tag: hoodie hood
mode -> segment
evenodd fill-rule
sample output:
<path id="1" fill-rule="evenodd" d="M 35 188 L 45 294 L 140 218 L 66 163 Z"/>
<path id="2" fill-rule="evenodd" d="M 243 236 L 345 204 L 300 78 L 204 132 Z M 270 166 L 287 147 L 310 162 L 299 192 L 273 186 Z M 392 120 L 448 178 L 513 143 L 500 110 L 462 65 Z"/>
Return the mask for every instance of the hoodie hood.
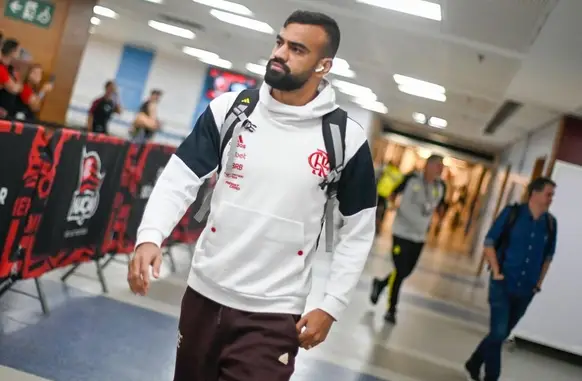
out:
<path id="1" fill-rule="evenodd" d="M 323 79 L 318 90 L 319 92 L 315 99 L 303 106 L 292 106 L 281 103 L 273 98 L 271 95 L 272 88 L 264 82 L 261 86 L 260 91 L 260 103 L 264 105 L 267 110 L 280 122 L 285 123 L 306 121 L 320 118 L 329 113 L 337 108 L 335 92 L 328 80 Z"/>

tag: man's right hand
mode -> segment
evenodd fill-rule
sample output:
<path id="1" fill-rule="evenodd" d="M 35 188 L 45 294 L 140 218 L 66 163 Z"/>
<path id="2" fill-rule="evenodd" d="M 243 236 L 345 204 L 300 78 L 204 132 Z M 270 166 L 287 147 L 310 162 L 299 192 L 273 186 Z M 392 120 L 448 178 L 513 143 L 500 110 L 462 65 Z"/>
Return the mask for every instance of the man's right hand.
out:
<path id="1" fill-rule="evenodd" d="M 504 280 L 504 275 L 501 273 L 493 273 L 492 278 L 492 279 L 496 281 L 500 281 Z"/>
<path id="2" fill-rule="evenodd" d="M 154 278 L 158 278 L 162 261 L 162 253 L 160 248 L 156 245 L 152 243 L 143 243 L 137 247 L 134 255 L 129 264 L 128 273 L 128 281 L 131 291 L 140 295 L 146 295 L 149 289 L 150 282 L 149 271 L 151 265 L 153 268 L 153 274 Z"/>

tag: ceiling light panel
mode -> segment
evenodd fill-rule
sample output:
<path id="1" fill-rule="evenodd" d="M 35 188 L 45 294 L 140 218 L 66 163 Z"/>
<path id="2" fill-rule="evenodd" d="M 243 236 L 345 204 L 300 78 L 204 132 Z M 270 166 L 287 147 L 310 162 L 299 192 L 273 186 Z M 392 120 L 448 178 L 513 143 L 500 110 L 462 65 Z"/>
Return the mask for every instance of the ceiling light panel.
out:
<path id="1" fill-rule="evenodd" d="M 216 53 L 192 47 L 186 46 L 182 48 L 182 52 L 188 55 L 196 58 L 200 61 L 207 64 L 227 69 L 231 69 L 233 65 L 230 61 L 223 59 Z"/>
<path id="2" fill-rule="evenodd" d="M 357 98 L 353 101 L 361 107 L 370 111 L 377 112 L 377 113 L 386 114 L 388 113 L 388 108 L 382 103 L 378 101 L 370 101 L 363 99 L 359 99 Z"/>
<path id="3" fill-rule="evenodd" d="M 263 76 L 265 74 L 266 70 L 266 66 L 253 63 L 247 63 L 245 67 L 246 69 L 247 70 L 252 73 Z"/>
<path id="4" fill-rule="evenodd" d="M 437 21 L 442 21 L 442 12 L 440 4 L 435 3 L 423 0 L 356 0 L 356 2 L 390 10 L 415 16 L 429 19 Z"/>
<path id="5" fill-rule="evenodd" d="M 224 0 L 192 0 L 193 2 L 229 12 L 239 14 L 245 16 L 253 16 L 253 12 L 248 8 L 244 5 Z"/>
<path id="6" fill-rule="evenodd" d="M 189 39 L 195 39 L 195 33 L 188 29 L 183 28 L 173 25 L 160 22 L 153 20 L 149 20 L 148 24 L 151 28 L 155 29 L 161 32 L 184 38 Z"/>
<path id="7" fill-rule="evenodd" d="M 269 25 L 267 23 L 250 18 L 231 13 L 230 13 L 215 9 L 210 10 L 211 15 L 221 21 L 227 23 L 241 27 L 264 33 L 269 34 L 273 34 L 274 32 L 273 28 Z"/>
<path id="8" fill-rule="evenodd" d="M 93 13 L 99 16 L 116 19 L 119 16 L 116 12 L 111 9 L 101 6 L 98 5 L 93 7 Z"/>
<path id="9" fill-rule="evenodd" d="M 233 65 L 232 62 L 219 58 L 220 57 L 212 58 L 207 57 L 205 58 L 199 58 L 200 61 L 207 64 L 214 66 L 219 67 L 226 69 L 231 69 Z"/>
<path id="10" fill-rule="evenodd" d="M 395 74 L 393 77 L 394 81 L 399 85 L 404 85 L 417 88 L 423 91 L 438 93 L 446 93 L 446 89 L 443 86 L 411 77 L 406 76 L 398 74 Z"/>
<path id="11" fill-rule="evenodd" d="M 448 123 L 445 119 L 440 118 L 436 117 L 430 117 L 428 122 L 429 126 L 442 129 L 447 127 Z"/>
<path id="12" fill-rule="evenodd" d="M 446 94 L 427 91 L 418 88 L 413 86 L 407 85 L 399 85 L 398 88 L 401 92 L 414 96 L 420 97 L 441 102 L 446 102 L 447 99 Z"/>
<path id="13" fill-rule="evenodd" d="M 203 58 L 210 59 L 219 58 L 219 55 L 215 53 L 195 48 L 191 47 L 183 47 L 182 52 L 190 56 L 202 59 Z"/>
<path id="14" fill-rule="evenodd" d="M 355 73 L 354 71 L 350 69 L 350 67 L 349 63 L 345 60 L 337 57 L 333 59 L 333 64 L 330 73 L 335 75 L 342 76 L 348 78 L 355 78 Z"/>
<path id="15" fill-rule="evenodd" d="M 414 121 L 420 124 L 426 124 L 427 120 L 427 119 L 426 115 L 422 113 L 414 112 L 412 116 Z"/>
<path id="16" fill-rule="evenodd" d="M 377 98 L 373 91 L 369 88 L 341 80 L 335 79 L 332 81 L 332 85 L 336 87 L 340 91 L 345 94 L 361 99 L 376 100 Z"/>

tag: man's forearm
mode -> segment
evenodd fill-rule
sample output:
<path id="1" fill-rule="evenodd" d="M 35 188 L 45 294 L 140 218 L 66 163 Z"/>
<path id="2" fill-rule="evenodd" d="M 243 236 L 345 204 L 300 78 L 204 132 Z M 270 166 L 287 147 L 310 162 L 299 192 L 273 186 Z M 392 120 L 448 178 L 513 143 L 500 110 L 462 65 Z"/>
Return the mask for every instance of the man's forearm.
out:
<path id="1" fill-rule="evenodd" d="M 366 263 L 368 255 L 372 247 L 375 235 L 375 218 L 376 208 L 371 208 L 362 211 L 355 215 L 344 219 L 344 224 L 339 232 L 340 240 L 334 251 L 329 277 L 327 282 L 325 296 L 320 308 L 337 321 L 349 303 L 352 294 L 357 285 Z"/>
<path id="2" fill-rule="evenodd" d="M 161 247 L 162 242 L 166 239 L 185 213 L 190 205 L 194 202 L 199 189 L 204 180 L 200 178 L 188 168 L 184 162 L 177 156 L 173 155 L 157 181 L 147 203 L 137 234 L 136 247 L 142 243 L 149 242 Z"/>
<path id="3" fill-rule="evenodd" d="M 493 273 L 493 274 L 497 275 L 501 273 L 496 251 L 493 247 L 485 247 L 484 250 L 485 256 L 490 266 Z"/>

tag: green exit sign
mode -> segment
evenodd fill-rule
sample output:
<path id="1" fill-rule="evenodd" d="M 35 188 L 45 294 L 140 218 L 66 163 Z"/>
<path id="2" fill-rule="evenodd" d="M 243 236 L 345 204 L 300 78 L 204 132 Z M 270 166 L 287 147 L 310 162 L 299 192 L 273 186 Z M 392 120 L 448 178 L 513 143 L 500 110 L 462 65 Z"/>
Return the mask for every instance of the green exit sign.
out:
<path id="1" fill-rule="evenodd" d="M 51 25 L 53 18 L 55 7 L 53 3 L 39 0 L 6 0 L 6 3 L 4 11 L 4 16 L 10 18 L 35 25 L 43 28 L 47 28 Z"/>

